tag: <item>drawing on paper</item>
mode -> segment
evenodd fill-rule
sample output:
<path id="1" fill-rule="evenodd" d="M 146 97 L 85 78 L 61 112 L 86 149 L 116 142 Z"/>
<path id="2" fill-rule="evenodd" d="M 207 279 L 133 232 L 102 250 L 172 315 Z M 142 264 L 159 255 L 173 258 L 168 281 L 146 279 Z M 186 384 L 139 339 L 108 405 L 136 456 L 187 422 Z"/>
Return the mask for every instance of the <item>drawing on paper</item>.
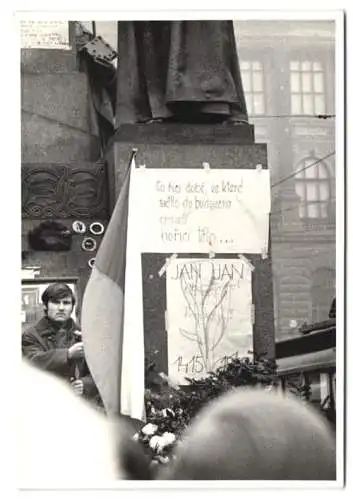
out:
<path id="1" fill-rule="evenodd" d="M 246 354 L 252 347 L 251 298 L 251 271 L 244 262 L 239 259 L 176 259 L 168 266 L 167 273 L 168 342 L 169 375 L 174 373 L 178 378 L 186 376 L 201 376 L 215 369 L 236 353 Z"/>

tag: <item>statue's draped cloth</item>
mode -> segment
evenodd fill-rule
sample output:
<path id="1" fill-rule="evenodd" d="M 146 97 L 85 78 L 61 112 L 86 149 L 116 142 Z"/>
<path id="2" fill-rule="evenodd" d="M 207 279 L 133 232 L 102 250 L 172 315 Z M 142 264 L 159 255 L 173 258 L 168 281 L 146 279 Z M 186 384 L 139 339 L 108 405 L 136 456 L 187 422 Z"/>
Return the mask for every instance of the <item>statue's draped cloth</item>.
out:
<path id="1" fill-rule="evenodd" d="M 124 123 L 138 123 L 152 120 L 165 119 L 200 122 L 233 118 L 247 121 L 247 114 L 232 21 L 123 21 L 118 23 L 118 62 L 117 107 L 116 111 L 117 125 Z"/>

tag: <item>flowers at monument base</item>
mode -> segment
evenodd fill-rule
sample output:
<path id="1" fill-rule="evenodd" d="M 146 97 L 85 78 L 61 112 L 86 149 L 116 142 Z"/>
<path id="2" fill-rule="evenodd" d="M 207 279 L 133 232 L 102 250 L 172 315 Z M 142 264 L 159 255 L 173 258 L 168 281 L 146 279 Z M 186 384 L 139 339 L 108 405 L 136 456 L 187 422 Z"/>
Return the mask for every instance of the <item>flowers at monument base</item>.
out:
<path id="1" fill-rule="evenodd" d="M 175 445 L 182 446 L 182 436 L 192 419 L 196 418 L 201 408 L 211 400 L 230 390 L 240 386 L 251 386 L 260 385 L 266 388 L 275 386 L 275 371 L 276 367 L 273 361 L 234 357 L 226 365 L 200 379 L 186 378 L 186 386 L 180 387 L 171 381 L 168 376 L 155 370 L 155 364 L 150 360 L 146 359 L 146 370 L 145 377 L 146 381 L 145 402 L 147 424 L 132 438 L 140 442 L 151 459 L 151 466 L 168 466 L 174 458 Z"/>
<path id="2" fill-rule="evenodd" d="M 158 452 L 162 452 L 166 447 L 173 444 L 176 440 L 176 436 L 172 433 L 168 432 L 164 432 L 161 436 L 157 436 L 157 435 L 152 436 L 149 442 L 149 446 L 158 453 Z"/>
<path id="3" fill-rule="evenodd" d="M 145 425 L 141 430 L 142 433 L 147 436 L 151 436 L 154 435 L 158 428 L 158 426 L 154 424 L 150 423 L 149 423 Z"/>
<path id="4" fill-rule="evenodd" d="M 145 360 L 145 376 L 146 386 L 145 395 L 146 425 L 132 438 L 141 443 L 151 460 L 151 466 L 157 469 L 161 467 L 168 467 L 175 458 L 176 446 L 181 447 L 183 443 L 183 434 L 193 420 L 198 419 L 199 411 L 213 399 L 218 397 L 228 391 L 235 391 L 239 387 L 261 387 L 266 391 L 274 391 L 278 389 L 279 385 L 275 361 L 255 356 L 242 358 L 234 355 L 225 365 L 210 373 L 206 377 L 195 379 L 185 377 L 185 385 L 178 386 L 171 382 L 167 375 L 162 374 L 155 369 L 156 365 L 151 358 Z M 310 385 L 296 385 L 291 383 L 289 391 L 306 401 L 310 401 Z"/>
<path id="5" fill-rule="evenodd" d="M 162 436 L 163 440 L 163 446 L 173 445 L 176 440 L 176 438 L 174 434 L 169 432 L 164 432 Z"/>
<path id="6" fill-rule="evenodd" d="M 162 464 L 167 464 L 172 458 L 171 452 L 177 440 L 176 434 L 169 432 L 162 432 L 158 426 L 154 424 L 148 423 L 138 432 L 131 438 L 135 441 L 140 441 L 151 458 L 151 465 Z"/>

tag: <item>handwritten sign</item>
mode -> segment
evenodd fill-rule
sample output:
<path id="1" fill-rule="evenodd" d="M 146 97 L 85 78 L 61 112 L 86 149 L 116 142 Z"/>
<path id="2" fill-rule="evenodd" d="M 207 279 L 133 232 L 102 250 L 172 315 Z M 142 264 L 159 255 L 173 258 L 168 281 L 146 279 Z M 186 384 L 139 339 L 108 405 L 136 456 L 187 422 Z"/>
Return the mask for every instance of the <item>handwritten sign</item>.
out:
<path id="1" fill-rule="evenodd" d="M 262 253 L 267 251 L 269 227 L 270 194 L 269 172 L 265 170 L 221 169 L 154 169 L 145 168 L 134 170 L 134 181 L 140 199 L 132 201 L 140 206 L 142 250 L 153 252 L 202 253 L 211 251 L 217 253 Z"/>
<path id="2" fill-rule="evenodd" d="M 236 353 L 240 356 L 249 356 L 248 352 L 253 347 L 251 269 L 242 259 L 195 259 L 175 258 L 169 262 L 167 269 L 167 291 L 168 375 L 178 383 L 185 384 L 185 377 L 199 378 L 205 376 L 207 372 L 226 364 L 230 357 Z"/>
<path id="3" fill-rule="evenodd" d="M 31 48 L 54 49 L 70 49 L 69 40 L 69 32 L 68 21 L 47 21 L 21 20 L 20 24 L 21 44 L 21 48 Z"/>

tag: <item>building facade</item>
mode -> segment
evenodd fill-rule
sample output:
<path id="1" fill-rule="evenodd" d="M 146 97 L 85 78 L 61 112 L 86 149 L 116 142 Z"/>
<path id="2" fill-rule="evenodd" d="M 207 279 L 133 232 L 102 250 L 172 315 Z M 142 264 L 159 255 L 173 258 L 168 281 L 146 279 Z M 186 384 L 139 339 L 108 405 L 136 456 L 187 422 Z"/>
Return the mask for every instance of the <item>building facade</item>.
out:
<path id="1" fill-rule="evenodd" d="M 296 329 L 305 322 L 310 323 L 326 319 L 335 293 L 335 70 L 335 23 L 327 21 L 262 21 L 256 22 L 235 22 L 235 29 L 250 120 L 255 124 L 256 141 L 268 143 L 268 158 L 271 174 L 272 209 L 271 214 L 271 236 L 276 340 L 298 333 Z"/>

